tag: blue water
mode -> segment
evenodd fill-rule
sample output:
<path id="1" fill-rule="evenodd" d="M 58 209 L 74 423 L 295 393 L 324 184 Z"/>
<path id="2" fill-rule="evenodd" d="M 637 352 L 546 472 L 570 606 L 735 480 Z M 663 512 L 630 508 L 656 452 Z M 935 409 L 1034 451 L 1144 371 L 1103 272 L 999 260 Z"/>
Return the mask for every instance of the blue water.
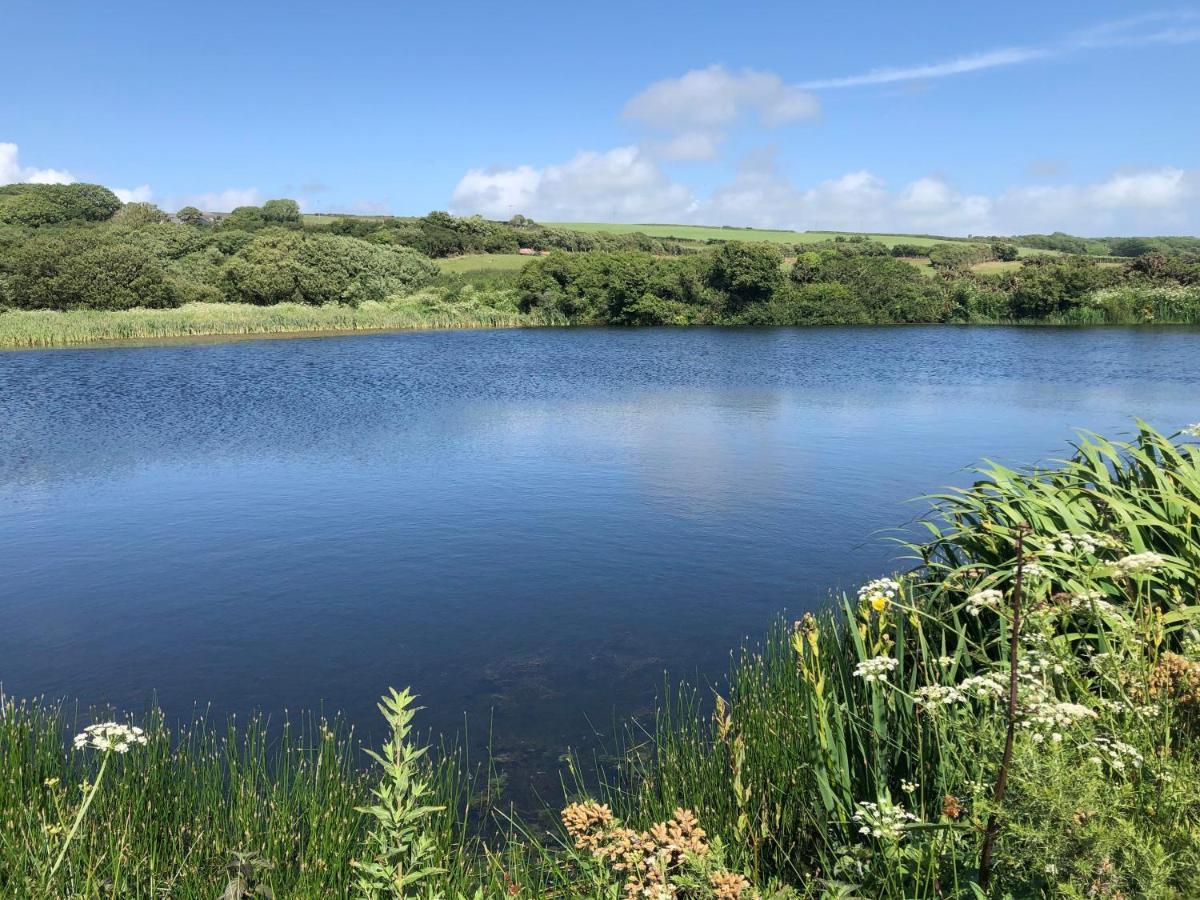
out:
<path id="1" fill-rule="evenodd" d="M 1075 428 L 1127 433 L 1136 415 L 1168 430 L 1200 419 L 1200 330 L 929 328 L 787 330 L 559 330 L 421 333 L 0 354 L 0 681 L 9 695 L 63 697 L 136 709 L 154 694 L 172 716 L 209 703 L 216 713 L 310 709 L 322 704 L 371 729 L 376 697 L 390 685 L 410 685 L 423 696 L 423 725 L 450 732 L 467 722 L 478 738 L 492 727 L 494 751 L 523 774 L 553 771 L 559 753 L 651 708 L 664 674 L 718 679 L 740 640 L 758 637 L 782 609 L 792 616 L 891 568 L 887 531 L 921 513 L 910 498 L 970 479 L 964 468 L 986 456 L 1021 465 L 1062 455 Z"/>

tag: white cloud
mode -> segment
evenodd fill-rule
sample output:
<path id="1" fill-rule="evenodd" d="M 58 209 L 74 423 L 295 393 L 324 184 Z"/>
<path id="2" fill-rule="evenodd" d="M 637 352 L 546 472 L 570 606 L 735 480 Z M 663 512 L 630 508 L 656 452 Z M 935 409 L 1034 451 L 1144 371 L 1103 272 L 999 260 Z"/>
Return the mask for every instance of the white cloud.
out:
<path id="1" fill-rule="evenodd" d="M 1030 47 L 1015 47 L 961 57 L 947 61 L 901 68 L 886 68 L 874 69 L 862 74 L 837 78 L 821 79 L 804 82 L 800 87 L 812 90 L 892 83 L 913 80 L 925 80 L 1021 63 L 1051 55 L 1050 49 Z"/>
<path id="2" fill-rule="evenodd" d="M 778 75 L 746 69 L 734 75 L 718 64 L 707 68 L 692 70 L 679 77 L 656 82 L 628 101 L 623 115 L 652 129 L 668 131 L 694 132 L 724 128 L 735 123 L 749 112 L 755 112 L 764 126 L 774 127 L 815 117 L 820 109 L 817 99 L 796 86 L 785 84 Z"/>
<path id="3" fill-rule="evenodd" d="M 652 220 L 667 221 L 661 217 L 689 214 L 693 202 L 690 189 L 670 181 L 650 156 L 635 146 L 625 146 L 602 152 L 581 152 L 567 162 L 538 169 L 526 165 L 507 169 L 469 170 L 454 189 L 451 208 L 458 213 L 478 213 L 497 218 L 507 218 L 517 213 L 534 214 L 539 218 L 551 221 L 566 219 L 627 222 Z"/>
<path id="4" fill-rule="evenodd" d="M 1076 52 L 1113 48 L 1171 44 L 1180 45 L 1200 41 L 1200 13 L 1189 11 L 1155 13 L 1098 24 L 1052 44 L 1009 47 L 957 57 L 949 60 L 912 66 L 875 68 L 861 74 L 805 81 L 796 86 L 799 90 L 818 90 L 928 80 L 1000 67 L 1006 67 L 1037 60 L 1064 56 Z"/>
<path id="5" fill-rule="evenodd" d="M 193 194 L 173 199 L 170 208 L 181 208 L 185 206 L 194 206 L 205 212 L 228 212 L 239 206 L 250 206 L 261 205 L 263 198 L 259 188 L 232 188 L 221 191 Z"/>
<path id="6" fill-rule="evenodd" d="M 150 185 L 141 185 L 131 189 L 115 188 L 111 188 L 112 192 L 124 203 L 142 203 L 151 202 L 154 195 Z"/>
<path id="7" fill-rule="evenodd" d="M 76 180 L 69 171 L 55 169 L 41 169 L 21 166 L 19 160 L 19 149 L 16 143 L 0 142 L 0 184 L 18 183 L 67 184 Z"/>
<path id="8" fill-rule="evenodd" d="M 1168 167 L 1120 172 L 1092 184 L 1019 187 L 991 195 L 962 191 L 942 176 L 929 175 L 895 187 L 864 169 L 798 188 L 778 167 L 773 150 L 759 150 L 747 156 L 732 179 L 703 196 L 668 178 L 653 157 L 631 146 L 600 153 L 586 152 L 561 165 L 468 171 L 455 189 L 452 209 L 506 219 L 517 212 L 548 221 L 669 222 L 782 228 L 966 235 L 1064 231 L 1087 235 L 1107 234 L 1193 232 L 1200 230 L 1200 172 Z"/>
<path id="9" fill-rule="evenodd" d="M 647 151 L 660 158 L 672 160 L 693 161 L 711 160 L 718 157 L 723 137 L 718 134 L 702 132 L 685 132 L 665 139 L 648 141 L 643 145 Z"/>
<path id="10" fill-rule="evenodd" d="M 1014 233 L 1059 230 L 1085 234 L 1157 234 L 1200 231 L 1200 170 L 1187 171 L 1173 166 L 1116 173 L 1104 180 L 1090 185 L 1047 185 L 1018 188 L 1003 192 L 996 200 L 994 214 L 996 220 L 1008 224 Z"/>

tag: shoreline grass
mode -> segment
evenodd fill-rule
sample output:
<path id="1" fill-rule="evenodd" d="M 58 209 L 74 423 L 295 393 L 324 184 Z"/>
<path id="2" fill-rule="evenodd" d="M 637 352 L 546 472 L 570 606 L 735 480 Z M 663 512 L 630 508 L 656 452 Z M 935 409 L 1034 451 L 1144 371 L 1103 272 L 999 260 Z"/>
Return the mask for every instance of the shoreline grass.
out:
<path id="1" fill-rule="evenodd" d="M 345 305 L 314 306 L 291 303 L 263 306 L 227 303 L 192 303 L 174 309 L 92 310 L 11 310 L 0 313 L 0 348 L 17 349 L 47 348 L 130 341 L 152 341 L 194 337 L 295 336 L 388 331 L 506 328 L 553 325 L 557 322 L 507 309 L 477 304 L 449 305 L 431 291 L 394 301 L 366 302 L 356 307 Z"/>
<path id="2" fill-rule="evenodd" d="M 0 351 L 134 344 L 185 343 L 206 339 L 219 340 L 319 337 L 365 333 L 553 327 L 572 327 L 565 319 L 548 314 L 522 313 L 515 309 L 472 302 L 461 304 L 431 290 L 409 297 L 354 306 L 340 305 L 316 306 L 288 303 L 266 306 L 230 303 L 193 303 L 170 309 L 92 310 L 0 310 Z M 1135 302 L 1121 297 L 1116 290 L 1100 293 L 1118 298 L 1113 309 L 1082 307 L 1067 314 L 1032 320 L 984 319 L 938 323 L 920 323 L 742 326 L 733 327 L 799 328 L 1040 327 L 1186 327 L 1198 324 L 1186 313 L 1153 316 L 1138 312 Z M 723 326 L 657 326 L 662 327 L 727 327 Z M 487 290 L 476 292 L 489 299 Z"/>

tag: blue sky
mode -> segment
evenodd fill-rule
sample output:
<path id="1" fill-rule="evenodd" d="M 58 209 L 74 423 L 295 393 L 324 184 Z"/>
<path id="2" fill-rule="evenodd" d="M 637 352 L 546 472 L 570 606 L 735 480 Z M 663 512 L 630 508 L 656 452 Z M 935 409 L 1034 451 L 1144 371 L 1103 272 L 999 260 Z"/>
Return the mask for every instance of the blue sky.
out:
<path id="1" fill-rule="evenodd" d="M 979 234 L 1060 229 L 1083 233 L 1197 233 L 1200 220 L 1200 6 L 1150 6 L 1128 3 L 889 4 L 477 3 L 56 3 L 7 0 L 0 70 L 0 180 L 94 180 L 171 209 L 188 202 L 216 209 L 275 196 L 294 196 L 309 210 L 420 214 L 435 208 L 505 217 L 517 211 L 545 220 L 684 221 L 715 224 Z"/>

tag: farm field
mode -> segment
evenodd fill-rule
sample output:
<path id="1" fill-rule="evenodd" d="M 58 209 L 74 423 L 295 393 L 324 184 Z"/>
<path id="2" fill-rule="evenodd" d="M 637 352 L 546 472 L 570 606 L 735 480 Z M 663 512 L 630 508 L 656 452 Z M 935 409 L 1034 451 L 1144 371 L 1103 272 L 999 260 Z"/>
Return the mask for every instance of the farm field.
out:
<path id="1" fill-rule="evenodd" d="M 487 271 L 515 271 L 520 269 L 535 256 L 516 254 L 469 254 L 460 256 L 450 257 L 435 260 L 443 273 L 461 273 Z"/>
<path id="2" fill-rule="evenodd" d="M 734 240 L 785 243 L 818 242 L 832 240 L 839 236 L 847 237 L 861 235 L 880 242 L 890 247 L 902 243 L 925 247 L 959 239 L 931 236 L 858 232 L 804 231 L 662 224 L 570 223 L 569 222 L 545 223 L 551 227 L 594 233 L 610 233 L 615 234 L 639 232 L 655 237 L 695 240 Z M 1033 254 L 1052 254 L 1056 252 L 1020 247 L 1021 256 Z"/>

